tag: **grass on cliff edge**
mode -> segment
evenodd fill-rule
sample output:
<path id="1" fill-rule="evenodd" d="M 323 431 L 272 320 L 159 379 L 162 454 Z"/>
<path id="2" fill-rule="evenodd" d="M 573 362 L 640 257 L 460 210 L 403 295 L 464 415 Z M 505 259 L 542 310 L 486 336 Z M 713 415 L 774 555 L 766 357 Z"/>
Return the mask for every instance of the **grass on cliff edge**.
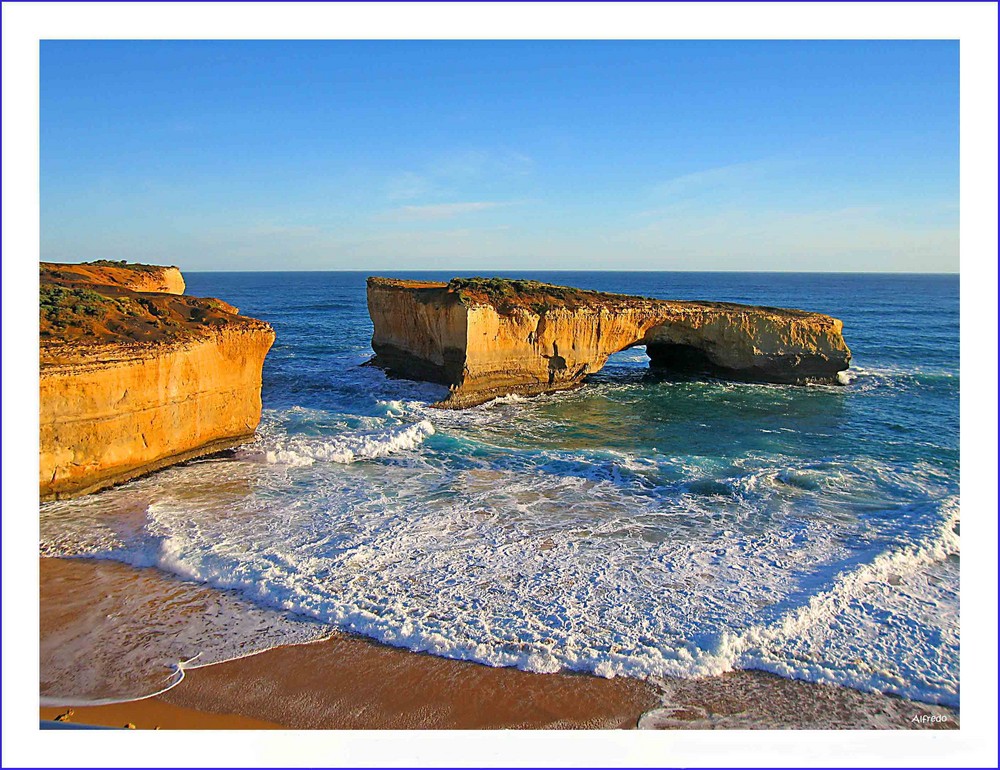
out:
<path id="1" fill-rule="evenodd" d="M 156 341 L 176 338 L 200 332 L 211 326 L 227 323 L 232 319 L 231 307 L 220 301 L 210 298 L 193 298 L 180 295 L 135 293 L 112 287 L 104 287 L 108 293 L 102 293 L 86 287 L 43 283 L 39 290 L 39 328 L 41 341 L 46 344 L 142 341 Z"/>
<path id="2" fill-rule="evenodd" d="M 517 279 L 473 277 L 469 278 L 454 278 L 447 285 L 449 291 L 480 301 L 488 301 L 501 311 L 507 311 L 517 308 L 528 308 L 539 314 L 552 307 L 574 308 L 599 304 L 610 298 L 645 301 L 646 297 L 614 294 L 550 284 L 532 280 Z"/>
<path id="3" fill-rule="evenodd" d="M 509 313 L 517 309 L 529 309 L 540 315 L 554 307 L 573 309 L 603 305 L 613 301 L 617 307 L 648 302 L 668 302 L 672 301 L 647 296 L 595 291 L 551 284 L 527 279 L 487 278 L 478 276 L 470 278 L 455 278 L 448 282 L 447 291 L 456 293 L 464 305 L 465 299 L 491 303 L 500 313 Z M 749 305 L 708 300 L 685 300 L 682 304 L 704 308 L 715 308 L 744 312 L 751 309 L 791 317 L 816 317 L 822 315 L 812 311 L 760 305 Z"/>
<path id="4" fill-rule="evenodd" d="M 81 263 L 79 264 L 101 267 L 123 268 L 139 272 L 147 272 L 156 273 L 173 266 L 166 266 L 152 265 L 141 263 L 128 263 L 127 260 L 117 260 L 99 259 Z"/>
<path id="5" fill-rule="evenodd" d="M 40 324 L 42 336 L 46 336 L 53 331 L 59 331 L 74 327 L 84 330 L 96 324 L 123 317 L 150 322 L 157 320 L 167 326 L 180 326 L 169 318 L 170 311 L 145 297 L 120 297 L 106 296 L 88 288 L 63 286 L 52 284 L 41 284 L 39 291 Z"/>

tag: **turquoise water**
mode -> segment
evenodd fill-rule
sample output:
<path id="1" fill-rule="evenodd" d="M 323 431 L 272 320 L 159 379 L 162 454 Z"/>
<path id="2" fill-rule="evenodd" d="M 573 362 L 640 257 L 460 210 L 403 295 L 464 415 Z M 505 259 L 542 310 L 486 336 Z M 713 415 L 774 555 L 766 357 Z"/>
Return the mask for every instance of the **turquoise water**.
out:
<path id="1" fill-rule="evenodd" d="M 162 659 L 200 654 L 199 663 L 222 659 L 285 640 L 302 641 L 337 627 L 434 654 L 538 671 L 581 670 L 605 676 L 704 676 L 744 667 L 957 706 L 959 701 L 959 313 L 957 276 L 670 273 L 517 273 L 521 277 L 601 290 L 673 299 L 706 299 L 803 308 L 840 317 L 854 357 L 848 386 L 797 387 L 739 384 L 651 373 L 642 347 L 618 353 L 582 390 L 525 400 L 511 397 L 458 413 L 428 408 L 445 390 L 439 386 L 389 378 L 362 363 L 372 355 L 363 273 L 186 274 L 189 294 L 219 297 L 272 324 L 278 336 L 264 368 L 264 414 L 258 439 L 229 458 L 191 463 L 82 500 L 45 505 L 42 510 L 42 552 L 148 565 L 252 608 L 254 621 L 242 637 L 235 603 L 229 641 L 185 628 L 183 650 L 162 633 Z M 448 280 L 452 273 L 397 273 Z M 260 632 L 270 612 L 274 622 L 268 635 Z"/>

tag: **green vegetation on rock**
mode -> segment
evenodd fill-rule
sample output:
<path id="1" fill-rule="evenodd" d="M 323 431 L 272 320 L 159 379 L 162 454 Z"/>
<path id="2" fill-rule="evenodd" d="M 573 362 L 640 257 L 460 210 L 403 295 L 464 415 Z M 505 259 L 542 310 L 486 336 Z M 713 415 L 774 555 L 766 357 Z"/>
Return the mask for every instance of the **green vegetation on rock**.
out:
<path id="1" fill-rule="evenodd" d="M 457 293 L 463 302 L 468 298 L 487 301 L 495 306 L 500 312 L 508 312 L 516 308 L 525 308 L 540 314 L 553 307 L 573 308 L 600 303 L 610 298 L 622 298 L 631 301 L 643 298 L 629 297 L 523 279 L 473 277 L 469 278 L 454 278 L 447 285 L 448 290 Z"/>
<path id="2" fill-rule="evenodd" d="M 128 263 L 127 260 L 116 260 L 100 259 L 82 263 L 82 264 L 103 267 L 122 268 L 142 272 L 158 272 L 164 270 L 165 266 L 152 265 L 140 263 Z"/>
<path id="3" fill-rule="evenodd" d="M 44 284 L 40 286 L 39 299 L 41 320 L 46 321 L 56 328 L 63 328 L 87 316 L 91 317 L 102 316 L 110 304 L 117 305 L 117 301 L 86 288 L 71 288 L 50 284 Z"/>

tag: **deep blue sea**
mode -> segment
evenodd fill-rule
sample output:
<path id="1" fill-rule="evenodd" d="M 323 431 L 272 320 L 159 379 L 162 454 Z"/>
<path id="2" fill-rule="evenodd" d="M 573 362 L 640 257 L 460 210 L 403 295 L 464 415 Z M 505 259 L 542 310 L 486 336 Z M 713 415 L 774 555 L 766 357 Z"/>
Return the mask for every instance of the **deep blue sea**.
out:
<path id="1" fill-rule="evenodd" d="M 745 668 L 955 706 L 959 705 L 959 276 L 736 273 L 523 272 L 503 274 L 584 288 L 669 299 L 702 299 L 799 308 L 838 316 L 854 357 L 845 386 L 767 386 L 651 373 L 643 347 L 620 352 L 580 390 L 526 399 L 510 397 L 461 412 L 431 409 L 444 388 L 388 377 L 363 363 L 372 355 L 364 272 L 294 273 L 187 273 L 188 294 L 221 298 L 272 324 L 278 337 L 262 372 L 264 413 L 257 440 L 230 457 L 192 462 L 81 500 L 48 504 L 42 508 L 42 552 L 149 566 L 175 577 L 169 602 L 184 605 L 184 587 L 215 589 L 216 604 L 141 640 L 117 667 L 141 669 L 197 655 L 198 665 L 325 634 L 332 626 L 431 654 L 541 672 L 576 670 L 603 676 L 696 677 Z M 149 694 L 148 679 L 108 673 L 66 696 L 91 699 Z M 111 616 L 100 633 L 128 637 Z M 454 273 L 381 273 L 448 280 Z"/>

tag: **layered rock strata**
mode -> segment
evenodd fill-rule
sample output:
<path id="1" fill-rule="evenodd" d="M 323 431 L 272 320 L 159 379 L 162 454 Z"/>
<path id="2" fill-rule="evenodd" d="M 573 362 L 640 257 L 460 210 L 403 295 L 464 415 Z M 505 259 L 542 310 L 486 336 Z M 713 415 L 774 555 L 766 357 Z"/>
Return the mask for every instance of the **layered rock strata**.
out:
<path id="1" fill-rule="evenodd" d="M 447 284 L 372 277 L 368 279 L 368 305 L 373 324 L 373 363 L 399 376 L 448 384 L 450 393 L 438 406 L 462 409 L 507 394 L 531 395 L 577 387 L 591 374 L 600 370 L 613 353 L 644 344 L 653 365 L 748 381 L 796 384 L 838 382 L 838 373 L 848 368 L 851 354 L 842 336 L 842 322 L 826 315 L 798 310 L 709 302 L 669 301 L 580 290 L 528 281 L 493 279 L 456 279 Z"/>
<path id="2" fill-rule="evenodd" d="M 253 435 L 261 415 L 261 375 L 264 358 L 274 340 L 274 332 L 267 323 L 239 315 L 237 309 L 219 300 L 181 296 L 185 284 L 178 270 L 145 266 L 67 265 L 42 264 L 40 294 L 40 445 L 39 488 L 42 500 L 75 496 L 110 486 L 181 461 L 238 445 Z M 154 291 L 132 289 L 155 287 Z"/>

